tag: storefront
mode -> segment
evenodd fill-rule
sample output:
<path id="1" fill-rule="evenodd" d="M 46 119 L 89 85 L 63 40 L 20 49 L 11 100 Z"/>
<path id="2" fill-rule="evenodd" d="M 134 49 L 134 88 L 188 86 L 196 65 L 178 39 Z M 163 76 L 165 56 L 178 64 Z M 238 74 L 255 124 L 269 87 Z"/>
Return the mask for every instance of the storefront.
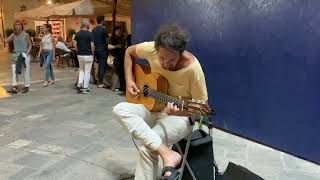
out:
<path id="1" fill-rule="evenodd" d="M 56 38 L 60 36 L 64 37 L 66 35 L 65 28 L 65 20 L 64 18 L 62 19 L 53 19 L 46 21 L 48 20 L 36 20 L 35 23 L 35 30 L 37 35 L 40 36 L 41 36 L 42 28 L 43 24 L 50 23 L 52 27 L 52 33 L 55 38 Z"/>

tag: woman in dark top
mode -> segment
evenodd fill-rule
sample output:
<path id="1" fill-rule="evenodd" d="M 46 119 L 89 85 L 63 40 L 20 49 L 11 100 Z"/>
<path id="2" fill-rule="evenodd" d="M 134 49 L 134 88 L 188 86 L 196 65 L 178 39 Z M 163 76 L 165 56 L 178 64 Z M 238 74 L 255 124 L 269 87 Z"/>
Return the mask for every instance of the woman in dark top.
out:
<path id="1" fill-rule="evenodd" d="M 115 29 L 115 33 L 110 39 L 110 44 L 114 46 L 114 47 L 115 48 L 110 50 L 110 54 L 114 57 L 114 65 L 116 69 L 117 73 L 119 77 L 120 83 L 120 91 L 125 91 L 126 81 L 125 83 L 124 65 L 124 61 L 125 49 L 126 43 L 122 32 L 120 28 L 120 27 L 117 26 Z"/>

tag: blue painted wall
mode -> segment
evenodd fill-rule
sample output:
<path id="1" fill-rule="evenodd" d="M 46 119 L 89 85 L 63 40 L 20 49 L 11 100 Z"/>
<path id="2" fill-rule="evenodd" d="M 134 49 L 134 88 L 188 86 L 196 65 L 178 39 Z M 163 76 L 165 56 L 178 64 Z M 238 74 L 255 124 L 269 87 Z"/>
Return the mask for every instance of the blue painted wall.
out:
<path id="1" fill-rule="evenodd" d="M 215 108 L 217 112 L 216 118 L 218 126 L 242 135 L 316 162 L 320 163 L 320 10 L 320 0 L 270 0 L 266 1 L 258 0 L 160 0 L 156 1 L 144 0 L 133 0 L 132 23 L 133 39 L 134 43 L 150 40 L 161 23 L 177 23 L 186 28 L 192 35 L 188 49 L 200 60 L 206 75 L 210 102 Z"/>

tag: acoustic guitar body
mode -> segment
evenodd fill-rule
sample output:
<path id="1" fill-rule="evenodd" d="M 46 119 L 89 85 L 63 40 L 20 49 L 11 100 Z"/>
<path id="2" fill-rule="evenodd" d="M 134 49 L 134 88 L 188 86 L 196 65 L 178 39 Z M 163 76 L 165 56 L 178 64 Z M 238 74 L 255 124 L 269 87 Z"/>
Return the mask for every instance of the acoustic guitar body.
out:
<path id="1" fill-rule="evenodd" d="M 137 95 L 139 96 L 133 97 L 130 93 L 129 94 L 127 89 L 126 94 L 126 98 L 127 102 L 139 104 L 143 104 L 147 110 L 154 112 L 158 112 L 162 110 L 166 105 L 167 104 L 162 103 L 158 100 L 151 97 L 145 96 L 144 89 L 145 85 L 152 89 L 162 93 L 167 94 L 168 90 L 168 81 L 162 76 L 160 74 L 152 73 L 149 65 L 135 64 L 134 63 L 133 69 L 133 73 L 135 78 L 135 82 L 140 91 L 141 92 Z"/>

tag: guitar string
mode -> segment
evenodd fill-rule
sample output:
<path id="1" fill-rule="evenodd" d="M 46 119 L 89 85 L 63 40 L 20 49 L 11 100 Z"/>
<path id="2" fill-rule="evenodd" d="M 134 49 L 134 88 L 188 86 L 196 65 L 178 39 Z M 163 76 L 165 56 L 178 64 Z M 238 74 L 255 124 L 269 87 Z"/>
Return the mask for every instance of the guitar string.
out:
<path id="1" fill-rule="evenodd" d="M 152 89 L 147 86 L 146 85 L 143 89 L 143 92 L 147 94 L 147 96 L 150 96 L 164 103 L 171 102 L 175 103 L 175 106 L 176 104 L 178 108 L 180 108 L 184 109 L 184 101 L 170 96 L 165 94 Z M 202 110 L 200 112 L 201 114 L 204 113 Z M 194 110 L 193 108 L 192 110 Z"/>
<path id="2" fill-rule="evenodd" d="M 178 99 L 167 95 L 159 92 L 148 87 L 144 87 L 143 90 L 143 92 L 147 94 L 147 95 L 152 97 L 164 103 L 169 102 L 173 102 L 175 104 L 180 108 L 182 108 L 182 106 L 184 102 L 184 101 Z"/>

